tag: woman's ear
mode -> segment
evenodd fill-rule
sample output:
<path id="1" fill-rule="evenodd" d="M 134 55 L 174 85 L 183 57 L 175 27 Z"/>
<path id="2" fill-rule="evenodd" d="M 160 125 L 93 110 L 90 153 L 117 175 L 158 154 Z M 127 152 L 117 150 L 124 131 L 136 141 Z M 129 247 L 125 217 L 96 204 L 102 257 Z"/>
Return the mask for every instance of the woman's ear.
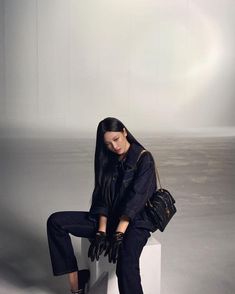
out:
<path id="1" fill-rule="evenodd" d="M 125 128 L 123 128 L 123 132 L 124 136 L 127 136 L 127 133 Z"/>

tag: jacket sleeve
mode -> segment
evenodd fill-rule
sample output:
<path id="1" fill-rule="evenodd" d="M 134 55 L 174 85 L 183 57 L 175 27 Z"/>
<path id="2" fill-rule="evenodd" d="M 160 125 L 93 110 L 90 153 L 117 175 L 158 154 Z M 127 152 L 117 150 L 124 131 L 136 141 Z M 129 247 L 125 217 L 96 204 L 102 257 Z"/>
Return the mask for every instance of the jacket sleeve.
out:
<path id="1" fill-rule="evenodd" d="M 102 199 L 101 189 L 99 185 L 97 184 L 94 189 L 92 196 L 92 202 L 91 207 L 89 213 L 93 215 L 99 215 L 101 214 L 105 216 L 108 216 L 108 207 L 104 202 Z"/>
<path id="2" fill-rule="evenodd" d="M 153 194 L 156 189 L 156 179 L 154 161 L 150 153 L 144 153 L 141 157 L 138 163 L 137 168 L 136 174 L 132 185 L 126 196 L 126 200 L 123 205 L 120 216 L 127 216 L 130 220 L 134 220 L 135 215 L 143 209 L 147 201 Z"/>

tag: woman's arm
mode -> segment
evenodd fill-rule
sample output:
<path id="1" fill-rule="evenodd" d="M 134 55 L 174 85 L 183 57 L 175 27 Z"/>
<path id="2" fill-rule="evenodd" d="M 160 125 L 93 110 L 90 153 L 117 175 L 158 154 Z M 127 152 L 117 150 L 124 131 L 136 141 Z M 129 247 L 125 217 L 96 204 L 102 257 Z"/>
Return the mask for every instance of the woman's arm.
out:
<path id="1" fill-rule="evenodd" d="M 130 221 L 134 220 L 135 215 L 143 209 L 147 201 L 152 195 L 156 188 L 156 178 L 155 173 L 154 162 L 152 156 L 149 152 L 142 155 L 137 166 L 137 170 L 136 174 L 135 179 L 128 192 L 128 196 L 122 206 L 121 211 L 121 216 L 126 215 L 125 216 L 129 217 Z"/>
<path id="2" fill-rule="evenodd" d="M 99 185 L 100 184 L 96 184 L 94 190 L 93 189 L 92 199 L 92 203 L 89 211 L 91 214 L 98 215 L 108 216 L 108 206 L 104 202 L 101 196 L 101 189 Z"/>
<path id="3" fill-rule="evenodd" d="M 121 232 L 125 233 L 126 230 L 129 224 L 129 218 L 126 216 L 122 216 L 121 218 L 120 216 L 120 221 L 118 225 L 116 230 L 117 232 Z M 99 222 L 99 229 L 97 230 L 101 231 L 106 232 L 107 222 L 107 217 L 103 215 L 100 215 Z"/>
<path id="4" fill-rule="evenodd" d="M 126 230 L 129 224 L 129 219 L 128 217 L 123 215 L 123 216 L 120 217 L 120 221 L 117 227 L 116 232 L 120 232 L 125 233 Z"/>
<path id="5" fill-rule="evenodd" d="M 99 229 L 97 230 L 104 232 L 106 232 L 107 221 L 107 217 L 103 215 L 100 215 L 99 220 Z"/>

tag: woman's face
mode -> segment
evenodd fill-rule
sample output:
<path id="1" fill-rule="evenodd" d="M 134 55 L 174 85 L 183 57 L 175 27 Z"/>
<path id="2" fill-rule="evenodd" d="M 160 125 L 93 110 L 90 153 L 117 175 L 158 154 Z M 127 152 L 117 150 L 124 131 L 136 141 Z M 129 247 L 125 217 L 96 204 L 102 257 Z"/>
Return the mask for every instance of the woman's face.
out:
<path id="1" fill-rule="evenodd" d="M 104 137 L 104 143 L 109 150 L 113 152 L 122 157 L 127 151 L 129 149 L 130 145 L 126 137 L 128 135 L 124 127 L 122 132 L 117 132 L 109 131 L 105 132 Z"/>

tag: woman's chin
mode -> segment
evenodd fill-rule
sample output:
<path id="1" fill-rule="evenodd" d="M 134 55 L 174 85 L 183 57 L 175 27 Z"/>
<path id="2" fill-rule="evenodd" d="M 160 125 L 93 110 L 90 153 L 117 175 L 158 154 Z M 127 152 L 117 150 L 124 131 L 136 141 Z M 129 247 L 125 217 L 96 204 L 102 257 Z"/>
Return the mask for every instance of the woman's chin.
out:
<path id="1" fill-rule="evenodd" d="M 122 155 L 123 153 L 122 149 L 118 149 L 120 150 L 116 150 L 115 153 L 119 155 Z"/>

